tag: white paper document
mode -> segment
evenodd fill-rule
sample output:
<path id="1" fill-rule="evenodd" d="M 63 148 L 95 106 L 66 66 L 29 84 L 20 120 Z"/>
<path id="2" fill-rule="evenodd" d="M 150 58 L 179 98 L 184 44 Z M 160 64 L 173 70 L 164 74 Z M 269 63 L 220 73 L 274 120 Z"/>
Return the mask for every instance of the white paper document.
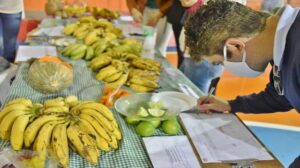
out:
<path id="1" fill-rule="evenodd" d="M 181 113 L 180 117 L 196 149 L 200 156 L 203 163 L 232 162 L 242 160 L 273 160 L 272 156 L 265 149 L 235 115 L 229 114 L 214 114 L 210 115 L 206 114 L 184 113 Z"/>
<path id="2" fill-rule="evenodd" d="M 53 26 L 55 27 L 51 27 L 39 28 L 35 31 L 30 34 L 32 36 L 64 36 L 64 34 L 62 32 L 64 28 L 64 26 Z"/>
<path id="3" fill-rule="evenodd" d="M 15 57 L 15 62 L 26 61 L 32 58 L 39 58 L 46 55 L 57 56 L 57 51 L 55 46 L 46 46 L 40 45 L 42 46 L 19 46 L 17 52 L 16 59 Z"/>
<path id="4" fill-rule="evenodd" d="M 201 167 L 186 136 L 161 136 L 159 137 L 153 137 L 143 138 L 144 143 L 146 147 L 147 151 L 149 155 L 154 168 L 201 168 Z"/>

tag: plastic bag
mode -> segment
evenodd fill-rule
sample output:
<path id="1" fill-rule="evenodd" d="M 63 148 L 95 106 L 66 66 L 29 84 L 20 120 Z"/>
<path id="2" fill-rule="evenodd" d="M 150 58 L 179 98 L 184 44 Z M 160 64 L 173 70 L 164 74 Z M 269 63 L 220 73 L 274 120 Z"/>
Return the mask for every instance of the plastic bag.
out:
<path id="1" fill-rule="evenodd" d="M 44 157 L 42 157 L 40 153 L 33 151 L 29 150 L 25 150 L 15 151 L 13 149 L 9 148 L 4 148 L 0 153 L 0 168 L 48 168 L 56 168 L 58 167 L 58 163 L 53 159 L 48 156 Z"/>

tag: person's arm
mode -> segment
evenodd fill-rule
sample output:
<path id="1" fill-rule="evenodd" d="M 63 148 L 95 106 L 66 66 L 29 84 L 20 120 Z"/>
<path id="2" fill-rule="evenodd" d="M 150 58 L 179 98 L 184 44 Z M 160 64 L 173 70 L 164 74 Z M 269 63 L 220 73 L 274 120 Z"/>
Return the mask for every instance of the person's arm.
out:
<path id="1" fill-rule="evenodd" d="M 136 0 L 126 0 L 126 3 L 129 11 L 132 16 L 132 10 L 133 8 L 137 8 L 138 5 L 137 4 Z"/>
<path id="2" fill-rule="evenodd" d="M 163 17 L 163 15 L 165 15 L 168 10 L 171 6 L 173 2 L 173 0 L 161 0 L 159 6 L 160 11 Z"/>
<path id="3" fill-rule="evenodd" d="M 236 99 L 228 101 L 225 100 L 214 96 L 207 97 L 203 97 L 199 98 L 198 103 L 199 110 L 203 112 L 210 113 L 215 111 L 220 112 L 224 112 L 228 111 L 232 113 L 240 112 L 247 113 L 270 113 L 274 112 L 287 111 L 292 109 L 293 108 L 290 104 L 288 100 L 283 96 L 278 95 L 273 85 L 273 83 L 269 83 L 264 91 L 261 92 L 257 94 L 253 94 L 246 96 L 238 96 Z"/>
<path id="4" fill-rule="evenodd" d="M 143 18 L 141 11 L 139 10 L 142 10 L 138 8 L 141 8 L 137 5 L 139 5 L 136 0 L 126 0 L 128 9 L 130 13 L 134 20 L 134 21 L 138 22 L 142 22 L 142 18 Z"/>
<path id="5" fill-rule="evenodd" d="M 253 113 L 268 113 L 291 110 L 293 108 L 288 101 L 285 96 L 282 96 L 278 95 L 273 85 L 273 83 L 269 83 L 264 91 L 261 92 L 257 94 L 253 94 L 246 96 L 238 96 L 236 99 L 228 101 L 231 108 L 231 112 L 236 113 L 234 112 Z"/>

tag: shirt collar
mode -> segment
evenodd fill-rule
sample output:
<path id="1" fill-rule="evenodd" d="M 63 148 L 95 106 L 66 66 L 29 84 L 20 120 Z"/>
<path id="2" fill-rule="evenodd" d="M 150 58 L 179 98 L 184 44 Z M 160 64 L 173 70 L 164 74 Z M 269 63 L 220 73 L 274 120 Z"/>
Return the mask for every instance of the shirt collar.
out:
<path id="1" fill-rule="evenodd" d="M 284 10 L 281 16 L 276 29 L 275 38 L 275 42 L 273 50 L 273 57 L 274 63 L 280 70 L 281 60 L 282 62 L 283 53 L 285 48 L 286 40 L 287 35 L 290 28 L 294 22 L 299 12 L 299 8 L 293 8 L 289 5 L 286 5 Z"/>

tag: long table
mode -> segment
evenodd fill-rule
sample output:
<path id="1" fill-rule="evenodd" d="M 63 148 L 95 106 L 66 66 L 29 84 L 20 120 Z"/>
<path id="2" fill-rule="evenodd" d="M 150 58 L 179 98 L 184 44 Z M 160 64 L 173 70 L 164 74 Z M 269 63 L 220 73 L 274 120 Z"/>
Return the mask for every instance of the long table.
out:
<path id="1" fill-rule="evenodd" d="M 21 64 L 15 80 L 12 84 L 11 89 L 6 100 L 6 102 L 19 97 L 25 97 L 30 99 L 34 102 L 42 103 L 46 99 L 58 97 L 58 96 L 77 95 L 82 100 L 86 100 L 88 96 L 88 93 L 83 94 L 82 90 L 93 85 L 102 85 L 94 77 L 95 73 L 87 69 L 87 62 L 83 60 L 73 61 L 63 57 L 62 58 L 73 65 L 74 71 L 74 78 L 72 86 L 56 94 L 43 94 L 36 91 L 29 86 L 27 82 L 27 75 L 29 64 L 25 63 Z M 142 138 L 136 134 L 135 127 L 130 125 L 126 124 L 122 116 L 117 111 L 113 109 L 114 116 L 119 124 L 122 132 L 123 138 L 120 142 L 119 149 L 111 151 L 107 153 L 101 152 L 99 159 L 99 164 L 97 167 L 109 168 L 107 167 L 116 168 L 122 167 L 127 168 L 144 168 L 153 167 L 148 156 L 143 144 Z M 162 69 L 161 76 L 159 81 L 161 88 L 157 89 L 156 92 L 167 91 L 179 91 L 178 83 L 182 83 L 188 85 L 194 92 L 200 96 L 204 94 L 198 88 L 176 68 L 172 67 L 166 59 L 157 54 L 155 59 L 162 63 Z M 83 167 L 87 168 L 96 166 L 91 165 L 84 159 L 71 150 L 70 151 L 70 167 L 79 168 Z M 265 161 L 258 162 L 257 167 L 268 167 L 268 165 L 272 165 L 272 167 L 282 167 L 278 160 L 276 160 L 264 162 Z M 231 164 L 207 164 L 209 165 L 202 164 L 203 167 L 231 167 Z M 161 130 L 157 130 L 154 136 L 166 136 Z M 183 135 L 184 133 L 183 129 L 181 129 L 178 135 Z"/>

